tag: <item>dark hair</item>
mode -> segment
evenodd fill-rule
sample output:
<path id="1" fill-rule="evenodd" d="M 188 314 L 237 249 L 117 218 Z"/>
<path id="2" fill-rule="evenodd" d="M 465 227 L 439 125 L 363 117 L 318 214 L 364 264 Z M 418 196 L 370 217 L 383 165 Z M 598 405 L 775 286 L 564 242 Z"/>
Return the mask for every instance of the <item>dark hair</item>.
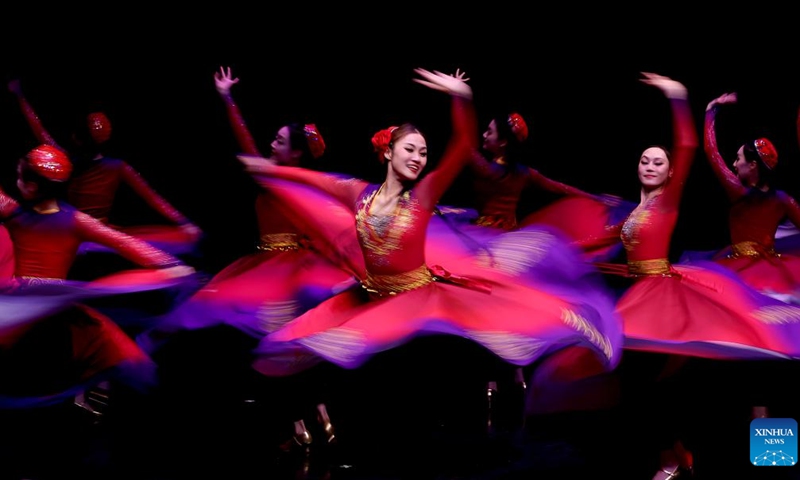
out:
<path id="1" fill-rule="evenodd" d="M 414 134 L 414 133 L 422 135 L 424 138 L 424 134 L 414 125 L 410 123 L 405 123 L 394 129 L 391 133 L 391 137 L 389 143 L 389 148 L 392 149 L 397 141 L 410 134 Z"/>
<path id="2" fill-rule="evenodd" d="M 755 143 L 756 139 L 752 139 L 745 142 L 742 149 L 745 160 L 752 162 L 756 162 L 758 174 L 758 178 L 757 187 L 762 187 L 765 185 L 770 185 L 774 177 L 774 171 L 768 168 L 762 159 L 756 147 Z"/>
<path id="3" fill-rule="evenodd" d="M 524 163 L 526 158 L 525 151 L 525 141 L 520 141 L 512 130 L 509 120 L 512 112 L 496 113 L 491 119 L 495 122 L 497 133 L 499 139 L 506 142 L 504 158 L 505 162 L 509 164 L 520 164 Z"/>
<path id="4" fill-rule="evenodd" d="M 302 153 L 299 161 L 300 165 L 306 166 L 310 165 L 315 159 L 310 149 L 305 130 L 305 123 L 291 122 L 285 125 L 289 131 L 289 142 L 292 150 L 300 150 Z"/>

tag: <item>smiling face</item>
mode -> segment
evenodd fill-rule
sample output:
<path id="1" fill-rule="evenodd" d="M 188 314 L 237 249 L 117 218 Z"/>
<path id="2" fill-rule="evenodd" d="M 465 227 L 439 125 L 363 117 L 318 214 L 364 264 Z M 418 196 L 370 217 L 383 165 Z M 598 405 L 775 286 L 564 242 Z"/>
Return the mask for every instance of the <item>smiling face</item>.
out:
<path id="1" fill-rule="evenodd" d="M 638 176 L 643 188 L 650 190 L 656 189 L 664 186 L 672 173 L 669 160 L 665 151 L 659 147 L 650 147 L 642 153 L 638 166 Z"/>
<path id="2" fill-rule="evenodd" d="M 426 166 L 428 154 L 427 144 L 425 139 L 420 133 L 410 133 L 395 141 L 391 148 L 385 152 L 385 156 L 389 164 L 389 168 L 401 182 L 411 181 L 415 181 Z"/>

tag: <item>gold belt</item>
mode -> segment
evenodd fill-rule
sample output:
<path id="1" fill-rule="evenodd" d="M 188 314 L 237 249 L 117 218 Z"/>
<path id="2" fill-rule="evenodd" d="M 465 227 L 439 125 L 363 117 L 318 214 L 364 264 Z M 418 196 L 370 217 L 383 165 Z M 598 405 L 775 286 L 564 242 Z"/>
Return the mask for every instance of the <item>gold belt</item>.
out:
<path id="1" fill-rule="evenodd" d="M 516 218 L 510 218 L 493 215 L 482 215 L 474 220 L 474 224 L 479 226 L 499 228 L 501 229 L 508 230 L 515 229 L 517 226 L 517 222 Z"/>
<path id="2" fill-rule="evenodd" d="M 378 275 L 367 272 L 365 280 L 362 283 L 362 287 L 372 294 L 381 297 L 389 295 L 393 295 L 425 286 L 434 281 L 434 277 L 426 265 L 423 265 L 415 269 L 404 273 L 391 275 Z"/>
<path id="3" fill-rule="evenodd" d="M 760 257 L 763 255 L 778 256 L 773 247 L 769 248 L 765 248 L 757 242 L 751 241 L 744 241 L 732 245 L 731 247 L 732 253 L 728 256 L 733 258 L 738 257 Z"/>
<path id="4" fill-rule="evenodd" d="M 281 233 L 277 234 L 266 234 L 261 236 L 257 249 L 263 251 L 283 251 L 298 250 L 301 246 L 297 234 L 291 233 Z"/>
<path id="5" fill-rule="evenodd" d="M 671 275 L 671 266 L 669 262 L 666 258 L 658 258 L 660 259 L 655 259 L 636 261 L 628 261 L 628 273 L 635 276 L 656 275 L 668 276 Z"/>

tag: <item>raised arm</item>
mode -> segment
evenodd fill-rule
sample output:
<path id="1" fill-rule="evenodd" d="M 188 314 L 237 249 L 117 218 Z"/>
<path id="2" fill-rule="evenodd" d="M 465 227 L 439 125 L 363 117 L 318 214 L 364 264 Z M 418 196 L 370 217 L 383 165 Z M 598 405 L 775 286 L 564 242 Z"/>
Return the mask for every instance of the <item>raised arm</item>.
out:
<path id="1" fill-rule="evenodd" d="M 688 93 L 686 87 L 681 83 L 664 76 L 653 73 L 641 72 L 644 77 L 641 81 L 646 84 L 659 88 L 669 100 L 672 113 L 672 126 L 673 134 L 671 166 L 672 174 L 662 194 L 664 205 L 671 208 L 679 208 L 682 193 L 698 146 L 698 139 L 693 116 L 688 99 Z"/>
<path id="2" fill-rule="evenodd" d="M 8 89 L 17 99 L 21 112 L 39 143 L 50 145 L 60 149 L 64 150 L 55 140 L 44 127 L 40 119 L 33 108 L 23 93 L 19 79 L 14 79 L 8 82 Z"/>
<path id="3" fill-rule="evenodd" d="M 215 87 L 225 105 L 230 125 L 237 140 L 240 148 L 242 152 L 251 155 L 262 156 L 258 149 L 254 140 L 245 122 L 238 106 L 235 102 L 230 91 L 231 87 L 239 82 L 239 78 L 232 76 L 230 67 L 220 67 L 219 71 L 214 73 Z"/>
<path id="4" fill-rule="evenodd" d="M 726 164 L 718 149 L 715 123 L 719 105 L 730 104 L 736 103 L 737 99 L 736 93 L 726 93 L 708 103 L 705 113 L 704 128 L 704 148 L 706 156 L 715 174 L 721 183 L 730 200 L 734 201 L 747 193 L 747 189 L 733 172 Z"/>
<path id="5" fill-rule="evenodd" d="M 430 88 L 448 93 L 452 100 L 451 112 L 452 132 L 450 140 L 442 158 L 436 168 L 424 178 L 420 182 L 415 188 L 415 194 L 424 208 L 433 209 L 443 194 L 450 186 L 464 166 L 471 160 L 473 151 L 477 146 L 477 121 L 472 100 L 472 90 L 463 74 L 458 70 L 455 75 L 449 75 L 436 71 L 430 71 L 418 68 L 414 71 L 422 78 L 415 78 L 414 81 Z"/>

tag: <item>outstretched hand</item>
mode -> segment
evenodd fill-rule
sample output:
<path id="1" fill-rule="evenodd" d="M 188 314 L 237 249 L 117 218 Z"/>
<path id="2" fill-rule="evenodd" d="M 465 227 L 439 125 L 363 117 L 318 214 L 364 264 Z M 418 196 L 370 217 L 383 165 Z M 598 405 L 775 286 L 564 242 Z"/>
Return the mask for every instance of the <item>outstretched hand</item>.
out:
<path id="1" fill-rule="evenodd" d="M 442 91 L 451 95 L 455 95 L 470 99 L 472 98 L 472 89 L 466 82 L 470 79 L 465 77 L 465 73 L 457 69 L 455 74 L 447 74 L 437 71 L 430 71 L 421 68 L 417 68 L 413 71 L 423 78 L 417 78 L 413 79 L 415 82 L 436 90 Z"/>
<path id="2" fill-rule="evenodd" d="M 219 93 L 225 95 L 229 94 L 231 87 L 235 84 L 239 82 L 239 78 L 232 76 L 231 69 L 230 67 L 220 67 L 219 71 L 214 73 L 215 87 Z"/>
<path id="3" fill-rule="evenodd" d="M 737 94 L 734 92 L 730 93 L 725 93 L 713 100 L 708 104 L 706 109 L 707 111 L 717 105 L 729 104 L 733 104 L 737 103 L 738 99 Z"/>
<path id="4" fill-rule="evenodd" d="M 688 99 L 688 92 L 686 88 L 683 84 L 668 77 L 653 73 L 647 72 L 640 72 L 645 78 L 640 79 L 643 83 L 657 87 L 670 99 Z"/>
<path id="5" fill-rule="evenodd" d="M 274 160 L 268 158 L 246 154 L 240 154 L 236 157 L 244 166 L 246 171 L 250 173 L 269 173 L 276 164 Z"/>

